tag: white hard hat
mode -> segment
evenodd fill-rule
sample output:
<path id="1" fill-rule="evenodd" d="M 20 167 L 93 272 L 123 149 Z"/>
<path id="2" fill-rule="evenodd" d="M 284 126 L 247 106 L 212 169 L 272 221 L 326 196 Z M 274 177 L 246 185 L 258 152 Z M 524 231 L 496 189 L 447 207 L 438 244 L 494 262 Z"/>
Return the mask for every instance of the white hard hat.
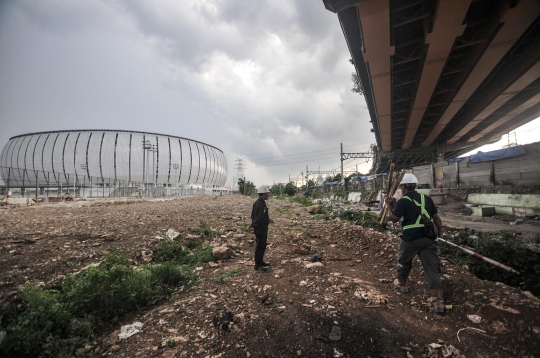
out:
<path id="1" fill-rule="evenodd" d="M 261 186 L 257 189 L 257 193 L 260 194 L 269 193 L 269 189 L 267 185 L 263 185 Z"/>
<path id="2" fill-rule="evenodd" d="M 418 179 L 417 178 L 414 174 L 408 173 L 406 173 L 400 183 L 400 185 L 407 184 L 416 184 L 418 183 Z"/>

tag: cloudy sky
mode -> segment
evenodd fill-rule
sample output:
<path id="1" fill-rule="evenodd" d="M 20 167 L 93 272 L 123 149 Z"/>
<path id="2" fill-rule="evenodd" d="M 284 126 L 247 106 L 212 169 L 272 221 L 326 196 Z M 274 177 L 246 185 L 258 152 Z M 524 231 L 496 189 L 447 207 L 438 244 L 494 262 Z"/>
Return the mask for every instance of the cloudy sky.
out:
<path id="1" fill-rule="evenodd" d="M 38 131 L 76 129 L 118 129 L 157 132 L 190 138 L 211 144 L 223 150 L 228 160 L 230 179 L 233 175 L 235 158 L 246 158 L 246 177 L 258 185 L 287 180 L 289 175 L 296 176 L 309 164 L 309 169 L 333 169 L 339 167 L 339 146 L 342 141 L 346 151 L 362 151 L 375 141 L 363 97 L 351 92 L 351 75 L 353 68 L 337 16 L 324 8 L 322 1 L 168 0 L 89 0 L 69 1 L 65 0 L 21 1 L 1 0 L 0 8 L 0 148 L 11 136 Z M 347 166 L 363 163 L 350 161 Z"/>
<path id="2" fill-rule="evenodd" d="M 38 131 L 80 129 L 118 129 L 155 132 L 185 137 L 211 144 L 223 150 L 228 160 L 229 185 L 234 174 L 234 162 L 238 156 L 246 159 L 246 178 L 258 185 L 288 180 L 289 175 L 296 178 L 304 168 L 330 170 L 339 168 L 339 145 L 343 142 L 345 151 L 366 151 L 374 140 L 364 99 L 350 90 L 353 67 L 348 61 L 350 56 L 336 15 L 326 10 L 322 1 L 247 0 L 77 0 L 0 0 L 0 149 L 12 136 Z M 347 161 L 344 167 L 367 172 L 371 165 L 361 161 Z M 538 119 L 532 126 L 540 127 Z"/>

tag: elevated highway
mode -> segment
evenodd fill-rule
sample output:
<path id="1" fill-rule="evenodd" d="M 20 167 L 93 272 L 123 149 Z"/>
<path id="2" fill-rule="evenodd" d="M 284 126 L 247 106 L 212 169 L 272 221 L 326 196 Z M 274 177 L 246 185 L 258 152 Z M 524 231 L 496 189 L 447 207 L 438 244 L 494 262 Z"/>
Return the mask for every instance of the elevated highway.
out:
<path id="1" fill-rule="evenodd" d="M 502 135 L 540 116 L 540 0 L 323 0 L 325 8 L 337 14 L 357 73 L 361 81 L 375 134 L 379 156 L 374 171 L 385 172 L 391 159 L 399 168 L 455 157 L 486 144 L 498 141 Z"/>

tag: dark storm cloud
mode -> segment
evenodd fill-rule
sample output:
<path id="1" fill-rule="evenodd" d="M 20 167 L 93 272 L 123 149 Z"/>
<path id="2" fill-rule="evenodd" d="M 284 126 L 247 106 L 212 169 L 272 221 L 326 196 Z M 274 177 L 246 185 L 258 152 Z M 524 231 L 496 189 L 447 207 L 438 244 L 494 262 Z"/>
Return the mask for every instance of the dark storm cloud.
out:
<path id="1" fill-rule="evenodd" d="M 286 179 L 289 173 L 294 175 L 307 165 L 324 167 L 339 165 L 339 142 L 354 147 L 367 147 L 374 139 L 370 131 L 369 119 L 363 98 L 351 92 L 349 55 L 336 15 L 327 11 L 321 1 L 242 1 L 238 0 L 208 1 L 56 1 L 3 1 L 0 13 L 0 119 L 4 130 L 0 134 L 2 146 L 13 135 L 40 130 L 100 128 L 151 131 L 183 136 L 210 143 L 225 151 L 231 176 L 235 157 L 257 158 L 287 155 L 335 147 L 337 157 L 333 160 L 309 158 L 309 162 L 267 168 L 248 163 L 247 175 L 258 184 Z"/>

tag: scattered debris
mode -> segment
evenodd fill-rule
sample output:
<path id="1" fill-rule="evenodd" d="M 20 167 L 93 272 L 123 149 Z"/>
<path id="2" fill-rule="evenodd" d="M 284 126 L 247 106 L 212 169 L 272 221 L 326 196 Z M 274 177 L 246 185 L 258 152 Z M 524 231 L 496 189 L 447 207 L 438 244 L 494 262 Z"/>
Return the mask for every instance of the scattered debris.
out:
<path id="1" fill-rule="evenodd" d="M 139 322 L 135 322 L 133 323 L 134 324 L 121 326 L 120 333 L 118 334 L 118 338 L 121 339 L 126 339 L 136 334 L 137 333 L 142 332 L 139 330 L 143 327 L 143 323 Z"/>
<path id="2" fill-rule="evenodd" d="M 309 269 L 310 268 L 321 268 L 325 266 L 321 263 L 323 262 L 314 262 L 312 263 L 306 263 L 305 267 Z"/>
<path id="3" fill-rule="evenodd" d="M 461 342 L 459 337 L 459 333 L 464 330 L 471 330 L 480 332 L 485 333 L 486 333 L 486 331 L 479 329 L 471 327 L 466 327 L 464 328 L 463 328 L 459 330 L 458 331 L 456 335 L 459 342 Z"/>
<path id="4" fill-rule="evenodd" d="M 321 261 L 323 257 L 324 253 L 317 253 L 313 255 L 312 255 L 310 259 L 311 262 L 314 262 Z"/>
<path id="5" fill-rule="evenodd" d="M 337 326 L 332 326 L 332 327 L 331 331 L 329 335 L 329 339 L 333 341 L 337 341 L 341 340 L 341 328 Z"/>
<path id="6" fill-rule="evenodd" d="M 166 235 L 169 240 L 173 240 L 177 238 L 180 234 L 180 233 L 172 229 L 168 229 L 168 232 L 167 230 Z"/>
<path id="7" fill-rule="evenodd" d="M 474 315 L 467 315 L 467 318 L 474 323 L 478 323 L 477 324 L 481 322 L 482 320 L 482 318 L 478 315 L 472 314 Z"/>

